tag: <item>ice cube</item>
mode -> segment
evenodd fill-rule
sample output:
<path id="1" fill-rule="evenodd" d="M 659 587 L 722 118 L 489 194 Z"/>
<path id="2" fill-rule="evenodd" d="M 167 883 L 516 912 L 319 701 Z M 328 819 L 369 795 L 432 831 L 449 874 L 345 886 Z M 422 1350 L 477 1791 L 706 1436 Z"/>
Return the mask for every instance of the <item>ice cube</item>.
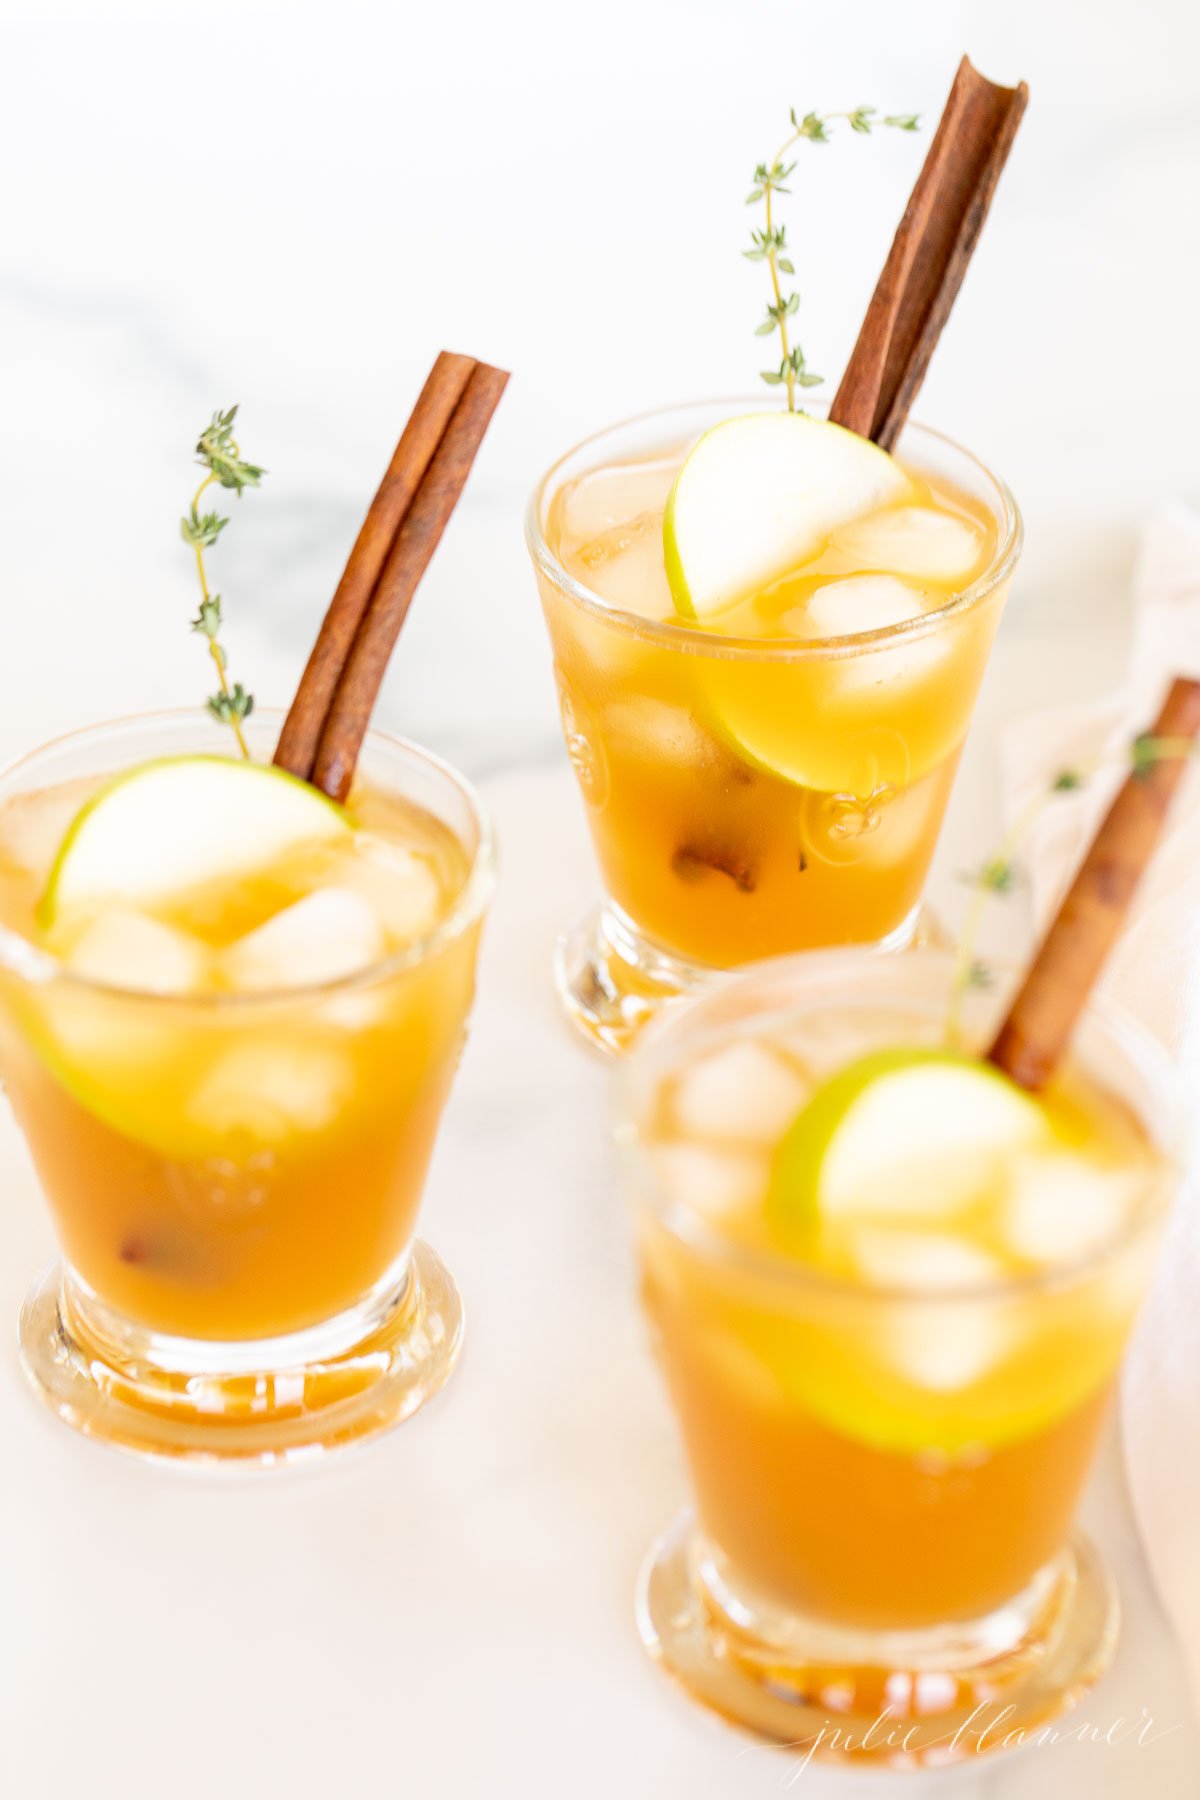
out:
<path id="1" fill-rule="evenodd" d="M 129 1135 L 160 1143 L 171 1127 L 163 1112 L 164 1072 L 177 1060 L 189 1034 L 181 1033 L 177 1008 L 146 1005 L 131 997 L 122 1003 L 84 984 L 90 981 L 129 995 L 180 996 L 211 993 L 214 957 L 208 947 L 187 933 L 131 908 L 111 907 L 82 923 L 78 917 L 61 923 L 50 935 L 48 947 L 60 956 L 65 968 L 84 980 L 47 983 L 35 1003 L 55 1048 L 55 1062 L 67 1087 L 91 1109 Z"/>
<path id="2" fill-rule="evenodd" d="M 943 601 L 892 575 L 868 574 L 829 582 L 813 591 L 798 618 L 798 631 L 806 637 L 825 638 L 884 630 L 917 618 Z"/>
<path id="3" fill-rule="evenodd" d="M 570 689 L 573 705 L 592 706 L 609 694 L 635 684 L 646 662 L 646 644 L 615 618 L 560 604 L 551 615 L 551 628 L 555 646 L 556 670 L 560 683 Z"/>
<path id="4" fill-rule="evenodd" d="M 851 1235 L 851 1252 L 862 1274 L 874 1285 L 925 1291 L 958 1291 L 979 1287 L 1003 1274 L 1003 1264 L 982 1248 L 959 1236 L 942 1233 L 860 1226 Z"/>
<path id="5" fill-rule="evenodd" d="M 597 539 L 645 513 L 657 511 L 661 527 L 661 517 L 679 466 L 677 457 L 616 466 L 590 471 L 563 488 L 556 499 L 554 525 L 563 548 L 570 551 Z"/>
<path id="6" fill-rule="evenodd" d="M 0 861 L 44 880 L 48 875 L 68 829 L 95 788 L 95 782 L 88 777 L 30 794 L 19 794 L 6 804 L 0 814 Z"/>
<path id="7" fill-rule="evenodd" d="M 380 959 L 386 948 L 383 928 L 373 907 L 361 894 L 349 888 L 329 886 L 305 896 L 229 946 L 221 955 L 221 971 L 230 986 L 240 991 L 265 991 L 325 983 L 355 974 Z"/>
<path id="8" fill-rule="evenodd" d="M 396 948 L 427 935 L 437 923 L 442 907 L 442 893 L 436 874 L 427 859 L 411 849 L 378 834 L 364 830 L 356 832 L 349 852 L 339 856 L 333 870 L 337 891 L 350 890 L 369 906 L 376 920 L 381 923 L 390 947 Z"/>
<path id="9" fill-rule="evenodd" d="M 1012 1345 L 1012 1322 L 995 1303 L 964 1299 L 960 1302 L 897 1303 L 886 1325 L 883 1352 L 887 1361 L 903 1379 L 939 1394 L 958 1392 L 985 1377 L 1004 1359 Z"/>
<path id="10" fill-rule="evenodd" d="M 658 621 L 676 616 L 665 571 L 661 513 L 645 513 L 579 546 L 571 562 L 580 579 L 613 608 Z"/>
<path id="11" fill-rule="evenodd" d="M 676 1126 L 690 1136 L 707 1139 L 738 1140 L 773 1146 L 798 1113 L 805 1097 L 805 1083 L 797 1070 L 763 1045 L 748 1041 L 729 1045 L 690 1065 L 675 1081 L 672 1109 Z"/>
<path id="12" fill-rule="evenodd" d="M 767 1171 L 764 1159 L 745 1153 L 696 1144 L 667 1142 L 656 1144 L 649 1153 L 651 1168 L 668 1202 L 702 1214 L 716 1224 L 757 1200 L 766 1186 Z"/>
<path id="13" fill-rule="evenodd" d="M 136 910 L 114 907 L 97 914 L 72 939 L 63 959 L 73 972 L 97 982 L 133 991 L 163 994 L 196 992 L 208 985 L 210 954 L 206 946 L 192 936 Z"/>
<path id="14" fill-rule="evenodd" d="M 691 714 L 683 709 L 649 697 L 634 695 L 608 703 L 599 715 L 599 728 L 605 739 L 654 761 L 697 766 L 714 750 L 713 742 L 697 725 Z"/>
<path id="15" fill-rule="evenodd" d="M 984 549 L 983 533 L 967 520 L 927 507 L 908 506 L 880 511 L 850 523 L 833 534 L 832 545 L 867 567 L 944 583 L 961 581 L 972 573 Z"/>
<path id="16" fill-rule="evenodd" d="M 352 1062 L 330 1045 L 297 1042 L 289 1038 L 257 1036 L 218 1057 L 200 1078 L 186 1102 L 190 1123 L 216 1138 L 246 1137 L 271 1146 L 299 1132 L 318 1132 L 333 1123 L 354 1094 L 355 1074 Z"/>
<path id="17" fill-rule="evenodd" d="M 865 576 L 827 585 L 814 596 L 820 627 L 801 622 L 797 634 L 822 639 L 843 633 L 883 631 L 867 652 L 839 657 L 829 663 L 823 682 L 821 721 L 827 746 L 826 757 L 813 766 L 811 787 L 855 792 L 863 757 L 859 736 L 868 702 L 875 718 L 883 714 L 895 718 L 928 705 L 935 713 L 947 703 L 944 696 L 922 696 L 921 687 L 934 680 L 947 681 L 949 664 L 960 648 L 955 633 L 939 628 L 935 620 L 922 631 L 888 636 L 886 630 L 903 622 L 932 618 L 945 601 L 889 576 Z M 918 779 L 945 755 L 946 738 L 918 731 L 913 738 L 894 738 L 905 745 L 903 779 Z M 868 590 L 868 603 L 860 608 L 858 599 L 844 591 L 860 587 Z M 898 778 L 889 758 L 885 760 L 885 780 Z M 902 605 L 898 589 L 908 597 Z"/>
<path id="18" fill-rule="evenodd" d="M 1134 1171 L 1108 1168 L 1066 1151 L 1030 1152 L 1014 1157 L 1003 1228 L 1007 1241 L 1016 1254 L 1034 1263 L 1055 1264 L 1084 1257 L 1118 1237 L 1145 1177 Z"/>
<path id="19" fill-rule="evenodd" d="M 981 1378 L 1006 1354 L 1011 1341 L 1011 1323 L 998 1305 L 969 1295 L 970 1291 L 1004 1275 L 1004 1263 L 981 1247 L 955 1234 L 882 1228 L 856 1229 L 850 1248 L 862 1274 L 873 1284 L 947 1296 L 940 1301 L 898 1301 L 889 1307 L 883 1327 L 883 1355 L 901 1377 L 936 1393 L 955 1392 Z"/>

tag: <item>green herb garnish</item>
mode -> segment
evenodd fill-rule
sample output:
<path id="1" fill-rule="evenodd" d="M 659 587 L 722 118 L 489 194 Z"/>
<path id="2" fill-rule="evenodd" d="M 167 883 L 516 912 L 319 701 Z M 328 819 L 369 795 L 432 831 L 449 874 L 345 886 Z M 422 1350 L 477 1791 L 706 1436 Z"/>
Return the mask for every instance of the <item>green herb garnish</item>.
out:
<path id="1" fill-rule="evenodd" d="M 193 497 L 189 514 L 181 519 L 181 536 L 194 551 L 202 598 L 190 628 L 205 638 L 221 684 L 205 703 L 210 713 L 221 723 L 231 726 L 243 757 L 250 754 L 241 725 L 253 710 L 254 699 L 239 683 L 230 684 L 227 673 L 227 658 L 219 639 L 222 623 L 221 596 L 210 592 L 203 553 L 215 545 L 229 520 L 213 512 L 200 513 L 199 503 L 206 490 L 215 485 L 234 491 L 239 498 L 245 489 L 258 486 L 265 470 L 243 459 L 232 433 L 238 409 L 236 405 L 223 412 L 216 412 L 196 443 L 196 461 L 208 471 Z"/>
<path id="2" fill-rule="evenodd" d="M 918 114 L 891 114 L 880 117 L 876 108 L 863 105 L 851 111 L 820 114 L 809 112 L 800 118 L 794 108 L 789 115 L 793 131 L 769 163 L 759 163 L 754 172 L 754 186 L 745 203 L 749 205 L 765 202 L 764 228 L 752 230 L 752 247 L 742 253 L 748 260 L 767 263 L 773 297 L 766 310 L 766 316 L 755 329 L 758 336 L 768 336 L 779 330 L 782 355 L 778 369 L 761 371 L 763 381 L 772 386 L 786 385 L 788 410 L 796 411 L 795 389 L 818 386 L 824 378 L 808 370 L 801 346 L 791 344 L 787 321 L 799 310 L 799 292 L 783 293 L 780 275 L 795 275 L 783 225 L 774 221 L 773 197 L 791 192 L 785 184 L 797 165 L 783 160 L 796 142 L 829 143 L 829 126 L 837 120 L 846 120 L 855 134 L 868 135 L 878 126 L 911 132 L 919 130 Z"/>
<path id="3" fill-rule="evenodd" d="M 1044 792 L 1033 795 L 996 851 L 967 879 L 974 892 L 958 941 L 947 1029 L 948 1042 L 956 1042 L 960 1034 L 962 997 L 967 990 L 978 985 L 976 947 L 986 905 L 991 896 L 1007 897 L 1016 889 L 1022 871 L 1016 853 L 1047 803 L 1059 795 L 1081 791 L 1092 777 L 1111 765 L 1107 758 L 1085 768 L 1065 767 L 1050 780 Z M 1145 731 L 1131 740 L 1118 767 L 1129 770 L 1138 780 L 1145 780 L 1158 763 L 1200 755 L 1200 742 L 1185 738 L 1162 738 Z"/>

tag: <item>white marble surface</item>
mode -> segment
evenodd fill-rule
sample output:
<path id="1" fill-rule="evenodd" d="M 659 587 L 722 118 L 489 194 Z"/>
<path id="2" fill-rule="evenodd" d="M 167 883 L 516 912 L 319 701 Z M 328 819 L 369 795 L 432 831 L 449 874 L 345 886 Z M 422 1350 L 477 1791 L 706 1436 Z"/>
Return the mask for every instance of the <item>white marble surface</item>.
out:
<path id="1" fill-rule="evenodd" d="M 248 449 L 272 470 L 212 561 L 229 610 L 232 669 L 266 700 L 286 698 L 360 516 L 432 353 L 444 343 L 502 361 L 515 375 L 461 511 L 422 591 L 380 713 L 483 778 L 500 822 L 504 876 L 486 949 L 478 1021 L 431 1180 L 426 1227 L 461 1279 L 470 1318 L 464 1365 L 440 1403 L 381 1447 L 309 1479 L 229 1485 L 147 1473 L 74 1441 L 25 1394 L 10 1344 L 0 1364 L 0 1794 L 85 1784 L 103 1800 L 487 1794 L 685 1796 L 850 1791 L 852 1782 L 754 1749 L 684 1707 L 644 1663 L 630 1620 L 630 1586 L 644 1543 L 682 1497 L 681 1471 L 636 1316 L 607 1139 L 608 1072 L 569 1043 L 554 1014 L 547 967 L 554 926 L 591 891 L 590 859 L 562 763 L 547 660 L 518 526 L 524 495 L 540 464 L 583 431 L 646 405 L 754 384 L 759 279 L 740 259 L 746 169 L 775 146 L 789 104 L 938 108 L 962 48 L 996 78 L 1030 80 L 1032 109 L 918 411 L 993 459 L 1022 499 L 1030 537 L 939 857 L 938 896 L 953 911 L 955 877 L 995 836 L 997 723 L 1046 700 L 1103 691 L 1125 663 L 1128 575 L 1139 526 L 1162 492 L 1200 489 L 1195 452 L 1200 23 L 1192 0 L 910 0 L 823 1 L 613 0 L 603 9 L 532 0 L 430 7 L 215 0 L 202 11 L 158 0 L 0 0 L 0 337 L 5 355 L 0 566 L 6 645 L 0 753 L 102 713 L 193 701 L 206 677 L 185 623 L 195 603 L 175 522 L 189 491 L 188 442 L 214 405 L 242 401 Z M 961 1796 L 1190 1796 L 1200 1743 L 1110 1455 L 1091 1490 L 1088 1515 L 1118 1567 L 1128 1614 L 1117 1666 L 1085 1711 L 1102 1728 L 1147 1708 L 1164 1736 L 1148 1747 L 1064 1746 L 941 1779 Z M 789 219 L 800 252 L 803 340 L 815 367 L 838 371 L 923 147 L 904 138 L 811 151 Z M 10 1319 L 51 1241 L 18 1142 L 1 1129 L 0 1318 Z"/>

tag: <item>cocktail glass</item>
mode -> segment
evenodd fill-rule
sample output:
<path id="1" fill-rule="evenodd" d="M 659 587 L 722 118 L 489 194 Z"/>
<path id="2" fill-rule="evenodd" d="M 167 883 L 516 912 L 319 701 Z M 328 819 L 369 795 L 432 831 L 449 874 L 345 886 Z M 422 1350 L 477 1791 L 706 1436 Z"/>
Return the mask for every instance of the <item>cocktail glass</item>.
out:
<path id="1" fill-rule="evenodd" d="M 685 1130 L 663 1120 L 672 1078 L 703 1065 L 710 1090 L 723 1052 L 760 1113 L 786 1098 L 788 1044 L 810 1054 L 820 1022 L 834 1069 L 869 1051 L 929 1041 L 947 1006 L 953 959 L 930 949 L 895 958 L 844 949 L 781 961 L 749 974 L 668 1021 L 628 1067 L 625 1115 L 646 1306 L 683 1441 L 695 1502 L 653 1548 L 641 1577 L 637 1618 L 646 1647 L 692 1696 L 741 1726 L 805 1755 L 918 1767 L 1017 1744 L 1076 1700 L 1110 1662 L 1118 1607 L 1102 1557 L 1073 1524 L 1129 1331 L 1152 1267 L 1173 1186 L 1180 1107 L 1174 1072 L 1162 1049 L 1128 1019 L 1093 1003 L 1076 1037 L 1072 1066 L 1128 1120 L 1139 1147 L 1118 1215 L 1089 1214 L 1090 1195 L 1026 1193 L 1022 1235 L 1051 1233 L 1036 1265 L 963 1284 L 946 1282 L 948 1224 L 941 1226 L 927 1277 L 833 1275 L 727 1227 L 726 1195 L 748 1181 L 745 1141 L 723 1138 L 714 1091 Z M 985 1043 L 997 996 L 971 993 L 965 1014 L 969 1038 Z"/>
<path id="2" fill-rule="evenodd" d="M 909 424 L 896 447 L 899 460 L 960 494 L 990 525 L 991 553 L 981 574 L 940 608 L 896 626 L 823 640 L 724 637 L 682 621 L 642 616 L 637 556 L 662 580 L 660 512 L 672 470 L 702 432 L 727 417 L 779 404 L 769 400 L 696 404 L 648 415 L 591 437 L 558 461 L 538 483 L 527 514 L 527 536 L 549 629 L 566 744 L 584 800 L 606 891 L 603 902 L 559 939 L 555 979 L 568 1014 L 592 1041 L 609 1050 L 625 1050 L 664 1001 L 704 991 L 719 973 L 780 954 L 847 942 L 902 948 L 914 938 L 923 887 L 991 644 L 1022 543 L 1021 520 L 1009 489 L 974 457 L 937 432 Z M 568 484 L 593 471 L 612 471 L 614 536 L 627 563 L 628 605 L 621 611 L 566 570 L 555 542 L 554 502 Z M 639 470 L 658 461 L 659 473 L 641 493 Z M 618 521 L 643 505 L 649 510 L 624 533 Z"/>
<path id="3" fill-rule="evenodd" d="M 493 879 L 490 828 L 471 789 L 451 768 L 415 745 L 373 733 L 360 760 L 360 778 L 378 794 L 421 810 L 458 840 L 468 869 L 464 886 L 426 935 L 353 976 L 275 991 L 177 995 L 128 990 L 85 979 L 10 928 L 0 925 L 0 1062 L 6 1087 L 53 1215 L 63 1255 L 30 1292 L 20 1320 L 20 1355 L 33 1386 L 60 1417 L 89 1436 L 154 1457 L 263 1464 L 313 1456 L 386 1429 L 411 1414 L 447 1380 L 461 1344 L 462 1305 L 448 1270 L 414 1232 L 422 1189 L 472 1003 L 478 938 Z M 162 714 L 87 729 L 35 751 L 0 775 L 0 804 L 163 757 L 213 751 L 214 731 L 200 715 Z M 280 721 L 257 714 L 248 724 L 252 753 L 269 760 Z M 64 826 L 61 802 L 45 813 L 56 842 Z"/>

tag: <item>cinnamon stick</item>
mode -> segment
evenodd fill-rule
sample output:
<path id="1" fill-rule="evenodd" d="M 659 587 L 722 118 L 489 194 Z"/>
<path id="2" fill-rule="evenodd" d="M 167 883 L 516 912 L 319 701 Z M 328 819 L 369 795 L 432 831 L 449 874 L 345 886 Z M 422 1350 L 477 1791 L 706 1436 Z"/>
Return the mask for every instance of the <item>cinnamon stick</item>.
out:
<path id="1" fill-rule="evenodd" d="M 901 432 L 972 255 L 1028 99 L 1027 84 L 1005 89 L 979 74 L 964 55 L 927 156 L 894 239 L 830 413 L 833 420 L 890 450 Z"/>
<path id="2" fill-rule="evenodd" d="M 275 762 L 341 800 L 346 798 L 384 672 L 417 587 L 464 486 L 480 444 L 509 376 L 472 358 L 440 353 L 368 512 L 322 626 L 276 748 Z"/>
<path id="3" fill-rule="evenodd" d="M 476 365 L 474 359 L 442 351 L 438 357 L 406 425 L 358 535 L 311 654 L 276 748 L 275 763 L 310 781 L 318 746 L 337 682 L 398 529 Z"/>
<path id="4" fill-rule="evenodd" d="M 1046 1085 L 1127 915 L 1135 891 L 1159 839 L 1167 811 L 1187 765 L 1186 747 L 1200 735 L 1200 681 L 1176 678 L 1149 736 L 1168 741 L 1165 754 L 1143 771 L 1131 773 L 1117 795 L 1082 864 L 988 1054 L 988 1059 L 1023 1087 L 1035 1091 Z"/>

